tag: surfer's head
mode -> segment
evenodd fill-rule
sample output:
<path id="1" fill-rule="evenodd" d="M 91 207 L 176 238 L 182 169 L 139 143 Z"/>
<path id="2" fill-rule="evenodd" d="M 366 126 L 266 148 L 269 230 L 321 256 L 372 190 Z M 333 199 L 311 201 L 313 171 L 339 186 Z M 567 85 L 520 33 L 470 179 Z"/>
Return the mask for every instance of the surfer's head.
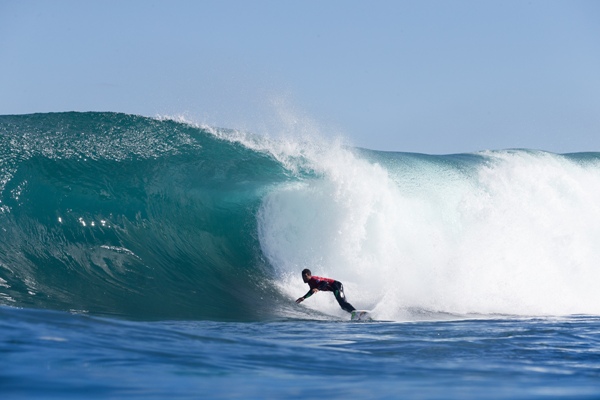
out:
<path id="1" fill-rule="evenodd" d="M 312 275 L 310 270 L 308 269 L 304 269 L 302 272 L 302 276 L 303 280 L 305 283 L 309 281 Z"/>

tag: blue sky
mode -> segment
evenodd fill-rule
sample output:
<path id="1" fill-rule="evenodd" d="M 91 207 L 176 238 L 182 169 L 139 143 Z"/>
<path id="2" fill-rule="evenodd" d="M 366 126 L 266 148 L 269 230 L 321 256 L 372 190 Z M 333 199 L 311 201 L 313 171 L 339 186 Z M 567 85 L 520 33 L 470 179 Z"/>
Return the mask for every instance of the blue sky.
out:
<path id="1" fill-rule="evenodd" d="M 325 135 L 343 135 L 354 145 L 373 149 L 438 154 L 509 148 L 532 148 L 557 152 L 600 151 L 600 2 L 596 1 L 232 1 L 66 1 L 0 0 L 0 114 L 64 111 L 114 111 L 145 115 L 184 115 L 192 121 L 274 135 L 316 126 Z"/>

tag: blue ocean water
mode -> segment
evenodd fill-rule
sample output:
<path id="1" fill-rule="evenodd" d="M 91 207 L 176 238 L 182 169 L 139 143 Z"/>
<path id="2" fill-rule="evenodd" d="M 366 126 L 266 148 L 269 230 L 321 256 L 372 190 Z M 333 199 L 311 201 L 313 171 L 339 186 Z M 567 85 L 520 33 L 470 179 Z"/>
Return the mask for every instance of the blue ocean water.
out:
<path id="1" fill-rule="evenodd" d="M 439 156 L 361 150 L 317 137 L 260 136 L 177 121 L 111 113 L 59 113 L 0 117 L 0 357 L 0 395 L 4 398 L 173 398 L 285 398 L 346 397 L 391 398 L 600 398 L 600 266 L 600 153 L 556 154 L 530 150 L 510 150 Z M 298 306 L 293 300 L 307 292 L 299 273 L 305 267 L 343 282 L 348 300 L 357 308 L 371 310 L 376 322 L 352 323 L 329 293 L 318 293 Z"/>
<path id="2" fill-rule="evenodd" d="M 25 310 L 0 308 L 0 348 L 4 366 L 0 381 L 4 398 L 34 397 L 51 398 L 118 398 L 123 397 L 160 398 L 344 398 L 598 398 L 600 390 L 600 318 L 584 316 L 562 318 L 502 319 L 373 323 L 292 320 L 263 322 L 168 321 L 152 322 L 136 322 L 30 309 Z"/>

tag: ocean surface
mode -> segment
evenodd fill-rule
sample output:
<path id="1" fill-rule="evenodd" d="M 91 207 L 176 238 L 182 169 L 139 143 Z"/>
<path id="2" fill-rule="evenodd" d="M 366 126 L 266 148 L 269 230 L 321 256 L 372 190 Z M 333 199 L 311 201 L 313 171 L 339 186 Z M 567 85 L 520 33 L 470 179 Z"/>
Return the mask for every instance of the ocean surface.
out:
<path id="1" fill-rule="evenodd" d="M 318 135 L 260 135 L 199 125 L 175 118 L 151 118 L 115 113 L 51 113 L 0 117 L 0 398 L 409 398 L 413 399 L 546 398 L 600 399 L 600 153 L 557 154 L 523 149 L 448 155 L 431 155 L 358 149 Z M 293 301 L 308 291 L 299 274 L 303 268 L 343 282 L 348 301 L 359 309 L 371 310 L 373 322 L 351 322 L 330 293 L 317 293 L 299 305 Z"/>

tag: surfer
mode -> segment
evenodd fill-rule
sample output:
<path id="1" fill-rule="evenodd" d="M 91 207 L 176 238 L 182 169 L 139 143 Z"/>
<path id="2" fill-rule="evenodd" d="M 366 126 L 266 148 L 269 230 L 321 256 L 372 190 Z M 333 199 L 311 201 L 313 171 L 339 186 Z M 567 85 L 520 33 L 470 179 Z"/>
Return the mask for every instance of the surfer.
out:
<path id="1" fill-rule="evenodd" d="M 295 303 L 300 303 L 318 291 L 332 291 L 341 308 L 350 313 L 356 309 L 351 304 L 346 301 L 343 290 L 343 286 L 341 282 L 328 278 L 313 276 L 309 269 L 304 269 L 302 272 L 302 280 L 309 285 L 310 289 L 304 296 L 297 299 Z"/>

